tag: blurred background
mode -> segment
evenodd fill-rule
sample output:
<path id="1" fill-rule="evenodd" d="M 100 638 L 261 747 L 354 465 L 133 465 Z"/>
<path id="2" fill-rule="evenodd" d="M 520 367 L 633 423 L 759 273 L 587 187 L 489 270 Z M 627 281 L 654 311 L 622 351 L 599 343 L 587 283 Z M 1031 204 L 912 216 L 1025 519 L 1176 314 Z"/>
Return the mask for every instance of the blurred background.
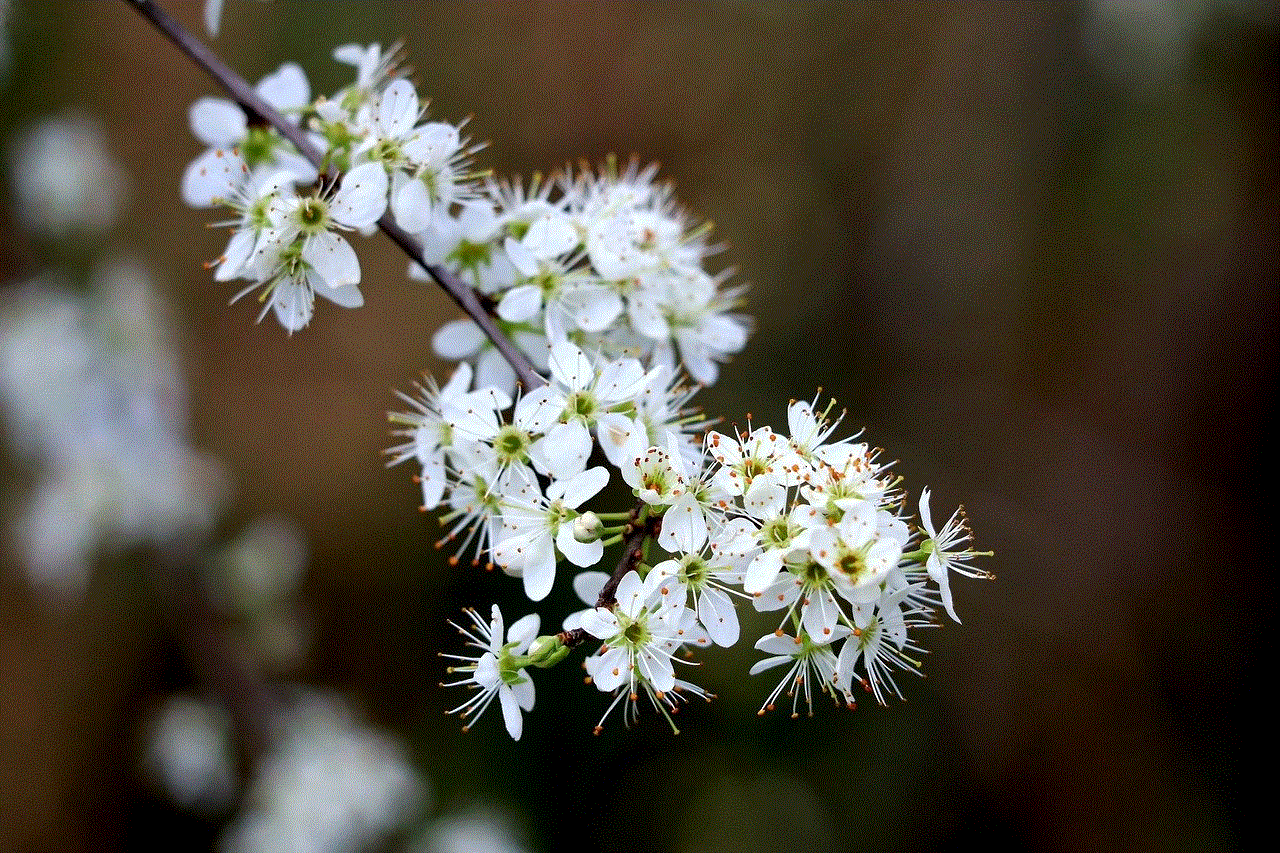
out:
<path id="1" fill-rule="evenodd" d="M 403 41 L 434 118 L 463 119 L 497 174 L 531 173 L 614 152 L 657 161 L 693 213 L 712 220 L 749 294 L 756 335 L 699 401 L 727 421 L 784 422 L 787 398 L 834 395 L 916 491 L 931 485 L 936 507 L 963 503 L 998 580 L 953 582 L 962 620 L 928 636 L 927 680 L 901 680 L 909 702 L 820 710 L 812 719 L 754 714 L 772 683 L 746 677 L 751 649 L 706 652 L 698 680 L 721 698 L 685 710 L 679 737 L 655 717 L 590 734 L 605 702 L 571 665 L 539 673 L 537 707 L 513 744 L 494 714 L 460 735 L 437 651 L 451 649 L 461 606 L 528 612 L 514 580 L 445 564 L 406 468 L 385 469 L 386 412 L 422 370 L 442 375 L 429 336 L 456 312 L 439 292 L 404 277 L 404 257 L 378 236 L 359 242 L 366 307 L 326 310 L 292 338 L 203 270 L 226 239 L 178 199 L 182 167 L 202 150 L 186 126 L 191 101 L 221 92 L 123 4 L 42 4 L 0 1 L 0 278 L 0 383 L 8 409 L 0 449 L 0 850 L 191 849 L 751 851 L 932 850 L 966 842 L 1040 850 L 1227 850 L 1240 844 L 1241 692 L 1269 605 L 1226 549 L 1257 537 L 1266 399 L 1273 398 L 1277 293 L 1277 10 L 1274 3 L 1137 2 L 995 5 L 501 5 L 228 3 L 215 48 L 251 82 L 290 60 L 303 65 L 317 94 L 347 84 L 350 70 L 330 58 L 336 44 Z M 228 713 L 210 700 L 208 669 L 226 653 L 289 686 L 285 741 L 254 773 L 230 759 Z M 299 778 L 321 799 L 362 804 L 327 848 L 287 848 L 270 819 L 343 820 L 288 810 Z M 171 529 L 213 531 L 195 570 L 209 601 L 157 578 L 156 563 L 188 560 L 157 545 Z M 567 591 L 541 606 L 545 626 L 576 607 Z M 199 5 L 180 4 L 174 14 L 204 39 Z M 49 423 L 22 416 L 34 394 Z"/>

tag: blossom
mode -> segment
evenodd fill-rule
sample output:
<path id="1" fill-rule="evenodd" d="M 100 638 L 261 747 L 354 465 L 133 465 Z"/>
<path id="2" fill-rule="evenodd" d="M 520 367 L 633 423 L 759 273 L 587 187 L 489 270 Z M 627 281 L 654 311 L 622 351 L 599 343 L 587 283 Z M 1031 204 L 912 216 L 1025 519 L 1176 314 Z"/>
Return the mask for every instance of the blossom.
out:
<path id="1" fill-rule="evenodd" d="M 250 125 L 242 108 L 232 100 L 207 97 L 196 100 L 188 112 L 192 133 L 208 148 L 187 166 L 182 181 L 183 200 L 191 207 L 210 207 L 224 198 L 221 181 L 225 178 L 233 180 L 241 176 L 226 170 L 229 155 L 244 163 L 247 172 L 262 168 L 272 172 L 282 170 L 291 174 L 296 183 L 309 183 L 317 178 L 315 167 L 286 140 L 270 128 Z M 310 86 L 302 69 L 294 63 L 285 63 L 255 86 L 254 92 L 283 115 L 296 118 L 310 103 Z"/>
<path id="2" fill-rule="evenodd" d="M 838 667 L 837 658 L 829 642 L 815 642 L 803 631 L 796 637 L 779 632 L 762 637 L 754 647 L 771 655 L 751 666 L 750 675 L 790 663 L 790 667 L 765 701 L 758 713 L 762 715 L 768 710 L 773 710 L 778 697 L 785 691 L 792 700 L 792 718 L 799 717 L 798 702 L 802 695 L 811 717 L 814 688 L 838 700 L 837 691 L 842 692 L 850 708 L 854 704 L 847 691 L 839 687 L 837 675 Z M 835 640 L 849 635 L 849 629 L 842 625 L 835 628 Z"/>
<path id="3" fill-rule="evenodd" d="M 694 628 L 695 616 L 691 611 L 677 611 L 670 600 L 661 594 L 662 575 L 652 571 L 643 581 L 637 572 L 632 571 L 623 576 L 616 589 L 616 603 L 613 608 L 598 607 L 579 616 L 581 627 L 589 634 L 605 642 L 599 651 L 584 662 L 593 684 L 603 692 L 617 691 L 615 697 L 596 728 L 598 733 L 605 718 L 619 702 L 626 701 L 628 721 L 634 719 L 636 702 L 640 692 L 644 692 L 669 721 L 681 690 L 706 698 L 707 694 L 698 687 L 675 677 L 672 658 L 688 641 L 703 645 L 710 641 Z"/>
<path id="4" fill-rule="evenodd" d="M 954 571 L 967 577 L 990 578 L 991 574 L 968 565 L 974 556 L 990 556 L 993 552 L 979 552 L 959 548 L 971 539 L 971 533 L 965 521 L 962 508 L 956 509 L 940 531 L 934 529 L 929 506 L 930 489 L 924 488 L 919 499 L 920 524 L 927 535 L 921 545 L 921 550 L 927 553 L 926 568 L 931 579 L 937 584 L 943 604 L 951 618 L 959 624 L 959 619 L 955 612 L 949 582 L 949 571 Z"/>
<path id="5" fill-rule="evenodd" d="M 462 395 L 469 389 L 473 372 L 468 364 L 460 364 L 444 387 L 438 387 L 433 379 L 428 376 L 426 386 L 416 385 L 416 396 L 410 396 L 397 391 L 397 395 L 412 407 L 412 412 L 387 414 L 391 422 L 405 425 L 394 433 L 409 440 L 387 450 L 389 467 L 413 458 L 422 466 L 419 481 L 423 490 L 423 509 L 434 509 L 443 498 L 446 482 L 446 452 L 454 445 L 453 429 L 444 417 L 443 410 L 453 399 Z"/>
<path id="6" fill-rule="evenodd" d="M 531 488 L 503 503 L 503 537 L 494 549 L 494 560 L 508 573 L 523 577 L 526 595 L 535 602 L 546 597 L 554 582 L 556 567 L 555 551 L 559 550 L 570 562 L 583 568 L 595 565 L 603 555 L 603 544 L 597 539 L 585 542 L 576 538 L 573 521 L 578 515 L 577 508 L 604 488 L 610 478 L 607 469 L 597 466 L 566 480 L 557 480 L 548 485 L 545 497 Z"/>
<path id="7" fill-rule="evenodd" d="M 349 171 L 336 189 L 307 196 L 273 196 L 268 215 L 271 225 L 264 229 L 250 259 L 245 263 L 257 281 L 233 297 L 233 302 L 260 286 L 266 286 L 261 299 L 265 303 L 261 316 L 273 309 L 279 322 L 291 333 L 305 327 L 312 317 L 314 297 L 317 293 L 344 307 L 360 307 L 364 299 L 358 288 L 361 275 L 358 258 L 347 240 L 331 229 L 350 229 L 370 226 L 385 212 L 387 180 L 385 172 L 379 164 L 366 164 Z"/>
<path id="8" fill-rule="evenodd" d="M 491 622 L 485 623 L 473 608 L 465 611 L 472 620 L 471 628 L 467 629 L 451 622 L 467 640 L 466 645 L 482 650 L 479 655 L 441 655 L 464 663 L 448 667 L 449 674 L 469 673 L 468 677 L 441 686 L 463 686 L 478 692 L 448 713 L 459 713 L 466 722 L 464 732 L 480 716 L 496 697 L 501 707 L 507 731 L 513 739 L 519 740 L 522 732 L 521 710 L 531 711 L 534 704 L 534 686 L 524 671 L 531 661 L 522 659 L 537 634 L 539 623 L 538 614 L 530 614 L 518 620 L 505 631 L 503 617 L 496 603 L 491 609 Z"/>

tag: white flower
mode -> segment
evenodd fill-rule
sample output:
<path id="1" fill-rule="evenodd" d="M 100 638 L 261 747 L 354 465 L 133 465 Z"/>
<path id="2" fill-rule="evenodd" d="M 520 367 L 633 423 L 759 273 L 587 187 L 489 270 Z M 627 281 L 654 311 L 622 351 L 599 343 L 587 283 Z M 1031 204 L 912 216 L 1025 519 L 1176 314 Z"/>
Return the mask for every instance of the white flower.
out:
<path id="1" fill-rule="evenodd" d="M 667 448 L 651 447 L 641 456 L 628 461 L 620 469 L 624 480 L 642 501 L 651 505 L 672 506 L 686 494 L 688 487 L 688 474 L 678 446 L 673 437 L 669 437 Z"/>
<path id="2" fill-rule="evenodd" d="M 305 327 L 312 317 L 314 297 L 317 293 L 344 307 L 360 307 L 364 301 L 358 287 L 361 275 L 358 258 L 346 239 L 330 230 L 360 228 L 373 224 L 385 212 L 387 179 L 381 164 L 364 164 L 348 172 L 336 192 L 304 196 L 273 196 L 269 216 L 272 224 L 264 230 L 246 266 L 258 280 L 232 298 L 233 302 L 260 286 L 265 286 L 263 312 L 274 310 L 279 321 L 290 333 Z"/>
<path id="3" fill-rule="evenodd" d="M 682 689 L 707 699 L 702 689 L 675 677 L 672 658 L 686 643 L 707 644 L 709 639 L 696 629 L 695 615 L 690 611 L 674 609 L 674 603 L 660 593 L 665 578 L 653 571 L 643 582 L 634 570 L 622 577 L 616 591 L 614 608 L 596 608 L 580 615 L 579 623 L 588 634 L 605 641 L 600 650 L 585 661 L 588 674 L 597 688 L 604 692 L 618 691 L 596 728 L 598 732 L 609 712 L 622 701 L 626 702 L 628 723 L 635 718 L 637 696 L 643 691 L 670 722 L 669 710 L 674 708 Z"/>
<path id="4" fill-rule="evenodd" d="M 540 601 L 548 594 L 554 582 L 557 549 L 573 564 L 585 568 L 597 564 L 603 553 L 602 541 L 581 542 L 575 537 L 573 520 L 580 514 L 575 511 L 581 504 L 595 495 L 608 483 L 609 475 L 605 468 L 596 466 L 566 480 L 557 480 L 548 485 L 546 497 L 528 489 L 523 496 L 505 498 L 503 514 L 503 535 L 493 552 L 495 561 L 510 574 L 523 577 L 526 595 L 533 601 Z"/>
<path id="5" fill-rule="evenodd" d="M 231 722 L 223 709 L 188 696 L 178 695 L 168 699 L 155 720 L 147 753 L 148 766 L 175 802 L 184 807 L 213 811 L 226 806 L 236 788 L 230 738 Z"/>
<path id="6" fill-rule="evenodd" d="M 799 461 L 794 458 L 786 438 L 774 432 L 770 427 L 764 426 L 739 435 L 736 439 L 715 431 L 709 433 L 706 441 L 708 453 L 720 465 L 713 477 L 717 487 L 730 495 L 743 495 L 758 477 L 765 477 L 771 482 L 781 485 L 797 485 L 789 469 Z"/>
<path id="7" fill-rule="evenodd" d="M 727 563 L 708 556 L 699 545 L 675 559 L 664 561 L 654 566 L 653 571 L 668 580 L 659 587 L 661 594 L 671 600 L 676 611 L 683 609 L 691 597 L 699 622 L 717 645 L 727 648 L 735 645 L 739 637 L 739 622 L 733 596 L 748 597 L 734 586 L 741 585 L 742 573 Z"/>
<path id="8" fill-rule="evenodd" d="M 442 411 L 452 400 L 466 393 L 471 383 L 472 371 L 468 364 L 460 364 L 444 387 L 438 388 L 433 378 L 427 377 L 427 386 L 415 385 L 416 393 L 413 397 L 397 391 L 397 395 L 412 407 L 414 411 L 389 413 L 388 419 L 405 427 L 392 433 L 408 440 L 387 450 L 389 467 L 413 458 L 421 465 L 420 482 L 423 494 L 423 509 L 434 509 L 442 500 L 446 483 L 446 451 L 454 445 L 453 429 L 443 416 Z"/>
<path id="9" fill-rule="evenodd" d="M 534 686 L 524 670 L 528 663 L 521 661 L 538 632 L 539 616 L 530 614 L 518 620 L 505 633 L 502 615 L 496 603 L 491 610 L 492 621 L 486 624 L 474 609 L 465 610 L 473 622 L 470 630 L 451 622 L 467 640 L 466 645 L 481 649 L 480 655 L 461 655 L 443 654 L 441 656 L 464 662 L 447 668 L 450 673 L 469 673 L 468 677 L 441 686 L 464 686 L 477 691 L 470 699 L 448 712 L 459 713 L 465 721 L 464 732 L 480 716 L 496 697 L 499 701 L 507 730 L 512 738 L 518 740 L 522 731 L 521 710 L 531 711 L 534 704 Z"/>
<path id="10" fill-rule="evenodd" d="M 938 586 L 944 606 L 952 619 L 958 623 L 959 619 L 955 612 L 949 584 L 949 571 L 954 571 L 967 577 L 980 578 L 990 578 L 991 574 L 968 565 L 974 556 L 991 556 L 992 552 L 978 552 L 959 548 L 970 540 L 971 534 L 964 520 L 962 508 L 958 508 L 950 517 L 940 532 L 934 530 L 929 506 L 930 490 L 926 487 L 921 494 L 919 505 L 921 524 L 927 536 L 921 544 L 921 550 L 928 553 L 926 567 L 929 575 Z"/>
<path id="11" fill-rule="evenodd" d="M 858 501 L 846 508 L 840 522 L 834 526 L 825 526 L 813 532 L 810 544 L 814 559 L 828 571 L 831 581 L 843 597 L 855 604 L 871 602 L 879 598 L 879 586 L 897 565 L 902 553 L 902 542 L 891 536 L 881 535 L 878 513 L 874 505 L 866 501 Z"/>
<path id="12" fill-rule="evenodd" d="M 837 690 L 844 694 L 845 702 L 851 708 L 854 704 L 847 691 L 840 688 L 837 677 L 837 658 L 829 642 L 815 643 L 803 632 L 795 637 L 779 632 L 762 637 L 754 647 L 771 655 L 753 665 L 749 671 L 752 675 L 789 663 L 789 669 L 765 701 L 758 713 L 762 715 L 768 710 L 773 710 L 778 697 L 785 691 L 792 700 L 792 718 L 799 717 L 798 702 L 802 695 L 811 717 L 814 688 L 838 701 Z M 850 630 L 842 625 L 835 628 L 836 639 L 848 636 Z"/>
<path id="13" fill-rule="evenodd" d="M 119 163 L 108 150 L 102 131 L 97 123 L 81 115 L 64 114 L 49 119 L 25 131 L 13 142 L 9 152 L 9 170 L 16 198 L 10 208 L 26 227 L 45 237 L 60 238 L 72 232 L 101 233 L 111 228 L 126 204 L 127 181 Z"/>
<path id="14" fill-rule="evenodd" d="M 837 663 L 837 679 L 842 691 L 850 693 L 857 675 L 855 668 L 860 660 L 867 677 L 860 680 L 864 688 L 873 694 L 879 704 L 886 704 L 886 692 L 891 692 L 899 698 L 903 698 L 892 676 L 893 670 L 901 670 L 920 675 L 920 659 L 924 651 L 909 639 L 908 626 L 928 624 L 928 611 L 918 607 L 904 612 L 903 605 L 912 603 L 919 590 L 917 586 L 908 586 L 884 596 L 876 603 L 873 613 L 871 606 L 855 609 L 855 627 L 842 648 Z"/>
<path id="15" fill-rule="evenodd" d="M 197 100 L 190 108 L 189 116 L 192 133 L 208 148 L 185 169 L 182 185 L 183 200 L 192 207 L 209 207 L 226 197 L 225 181 L 241 177 L 227 169 L 229 155 L 245 164 L 249 172 L 262 167 L 271 172 L 282 170 L 291 174 L 296 183 L 303 184 L 316 180 L 317 173 L 313 165 L 292 147 L 289 142 L 267 127 L 250 127 L 242 107 L 227 99 L 206 97 Z M 309 105 L 310 87 L 301 68 L 293 63 L 286 63 L 255 85 L 255 93 L 292 121 Z"/>
<path id="16" fill-rule="evenodd" d="M 347 709 L 334 700 L 307 695 L 275 724 L 281 735 L 256 767 L 256 776 L 244 794 L 243 806 L 222 837 L 218 848 L 225 853 L 260 853 L 267 850 L 325 853 L 368 849 L 377 845 L 401 823 L 412 818 L 424 797 L 426 784 L 406 756 L 403 746 L 390 735 L 356 723 Z"/>

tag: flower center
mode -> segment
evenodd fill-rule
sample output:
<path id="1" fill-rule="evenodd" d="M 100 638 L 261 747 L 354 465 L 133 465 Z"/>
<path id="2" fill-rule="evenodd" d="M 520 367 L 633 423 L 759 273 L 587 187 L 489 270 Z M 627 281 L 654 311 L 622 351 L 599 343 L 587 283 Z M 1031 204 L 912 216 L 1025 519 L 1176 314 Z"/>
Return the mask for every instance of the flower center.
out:
<path id="1" fill-rule="evenodd" d="M 640 622 L 636 621 L 628 624 L 624 629 L 622 633 L 623 638 L 629 645 L 636 646 L 642 645 L 647 641 L 648 635 L 644 625 Z"/>
<path id="2" fill-rule="evenodd" d="M 302 200 L 298 209 L 298 219 L 303 230 L 313 233 L 323 230 L 328 220 L 328 207 L 325 202 L 315 197 L 310 197 Z"/>
<path id="3" fill-rule="evenodd" d="M 695 555 L 688 556 L 682 566 L 682 579 L 690 586 L 696 589 L 701 588 L 711 573 L 711 567 L 701 558 Z"/>
<path id="4" fill-rule="evenodd" d="M 245 138 L 240 145 L 240 151 L 247 166 L 251 169 L 272 159 L 276 143 L 276 139 L 267 127 L 249 127 Z"/>
<path id="5" fill-rule="evenodd" d="M 494 440 L 494 447 L 503 463 L 510 463 L 524 460 L 526 450 L 529 445 L 529 438 L 527 434 L 513 425 L 508 424 L 501 428 Z"/>
<path id="6" fill-rule="evenodd" d="M 761 540 L 763 544 L 778 547 L 786 546 L 790 542 L 791 536 L 790 525 L 785 517 L 780 517 L 764 525 L 761 529 Z"/>

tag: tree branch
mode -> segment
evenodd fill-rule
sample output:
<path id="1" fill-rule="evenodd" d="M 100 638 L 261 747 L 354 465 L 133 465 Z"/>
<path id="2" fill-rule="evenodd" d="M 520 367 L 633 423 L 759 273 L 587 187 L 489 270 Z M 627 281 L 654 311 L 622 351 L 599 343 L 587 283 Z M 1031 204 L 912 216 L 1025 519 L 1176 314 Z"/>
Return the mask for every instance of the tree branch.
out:
<path id="1" fill-rule="evenodd" d="M 163 34 L 185 55 L 212 77 L 239 104 L 251 121 L 257 120 L 270 125 L 293 144 L 319 171 L 325 171 L 324 154 L 314 146 L 300 127 L 289 121 L 256 93 L 248 83 L 223 62 L 205 45 L 193 36 L 151 0 L 123 0 Z M 415 262 L 422 266 L 437 283 L 480 328 L 513 368 L 526 389 L 532 390 L 546 384 L 546 379 L 538 374 L 529 360 L 500 329 L 494 319 L 484 308 L 476 292 L 443 266 L 425 263 L 421 246 L 415 238 L 395 223 L 391 213 L 387 212 L 378 222 L 379 228 Z M 341 176 L 333 172 L 330 177 L 335 180 Z"/>
<path id="2" fill-rule="evenodd" d="M 259 120 L 271 126 L 287 139 L 321 172 L 325 167 L 324 154 L 313 145 L 301 128 L 287 119 L 255 93 L 249 84 L 151 0 L 124 0 L 177 46 L 179 50 L 210 75 L 241 107 L 251 120 Z M 422 266 L 458 305 L 480 328 L 513 368 L 526 389 L 534 389 L 547 383 L 527 358 L 500 329 L 477 293 L 443 266 L 425 263 L 421 246 L 415 238 L 395 223 L 389 210 L 378 222 L 379 228 L 415 262 Z M 602 590 L 596 606 L 605 607 L 614 604 L 614 593 L 622 577 L 638 563 L 645 538 L 656 534 L 661 522 L 660 516 L 650 516 L 646 521 L 637 523 L 624 542 L 624 552 L 613 574 Z M 578 630 L 562 634 L 567 645 L 579 645 L 585 637 L 585 632 Z M 331 172 L 329 177 L 335 181 L 341 176 Z"/>

